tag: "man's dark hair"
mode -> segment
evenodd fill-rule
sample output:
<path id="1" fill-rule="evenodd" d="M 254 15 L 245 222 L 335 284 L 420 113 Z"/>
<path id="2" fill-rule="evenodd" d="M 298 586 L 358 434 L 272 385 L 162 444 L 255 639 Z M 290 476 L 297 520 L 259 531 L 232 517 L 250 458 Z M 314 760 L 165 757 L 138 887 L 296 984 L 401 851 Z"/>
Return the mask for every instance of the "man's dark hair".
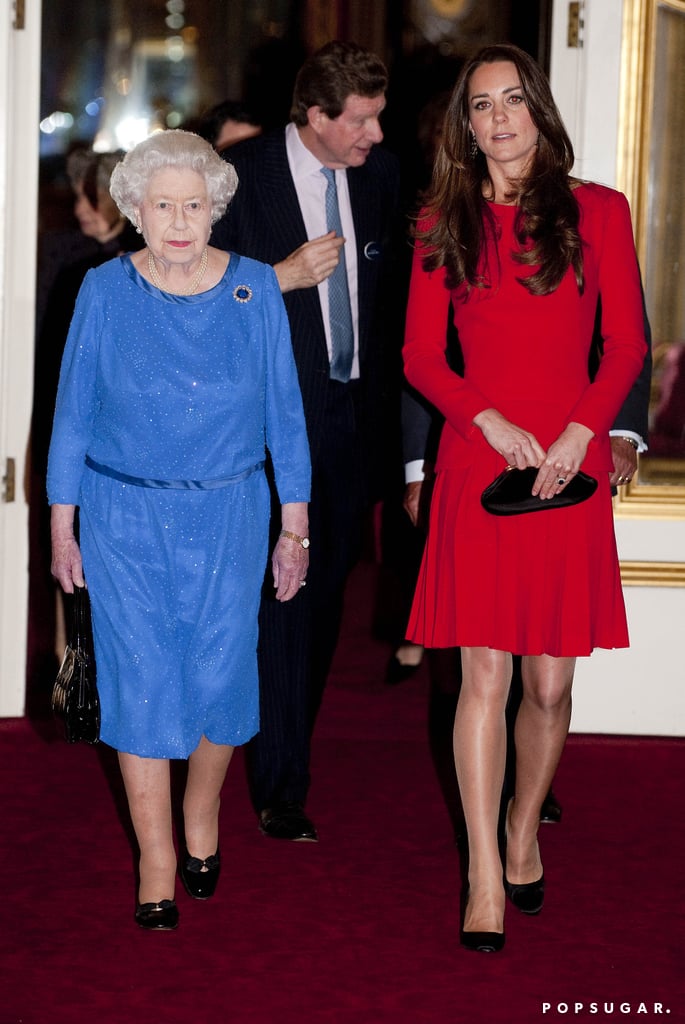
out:
<path id="1" fill-rule="evenodd" d="M 385 92 L 388 82 L 388 71 L 378 56 L 355 43 L 333 41 L 326 44 L 305 62 L 298 73 L 295 83 L 291 111 L 291 120 L 300 127 L 307 125 L 307 109 L 318 105 L 331 120 L 339 117 L 349 96 L 356 95 L 369 98 L 379 96 Z"/>

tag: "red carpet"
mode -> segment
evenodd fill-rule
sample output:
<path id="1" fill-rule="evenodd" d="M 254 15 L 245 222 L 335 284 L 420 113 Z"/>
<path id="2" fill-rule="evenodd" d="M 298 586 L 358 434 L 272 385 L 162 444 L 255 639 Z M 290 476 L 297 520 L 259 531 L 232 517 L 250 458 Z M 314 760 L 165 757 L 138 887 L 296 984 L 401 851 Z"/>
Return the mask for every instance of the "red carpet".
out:
<path id="1" fill-rule="evenodd" d="M 181 926 L 175 933 L 145 934 L 133 924 L 132 849 L 116 813 L 122 797 L 110 750 L 68 746 L 48 736 L 47 722 L 0 721 L 3 869 L 5 888 L 0 936 L 0 1024 L 225 1024 L 328 1022 L 335 1024 L 532 1024 L 543 1021 L 632 1018 L 673 1022 L 685 1019 L 683 884 L 683 741 L 571 737 L 554 788 L 564 807 L 563 823 L 540 830 L 548 889 L 544 913 L 532 920 L 508 909 L 506 951 L 490 957 L 461 951 L 458 942 L 459 860 L 426 742 L 427 683 L 423 669 L 413 681 L 391 689 L 381 682 L 388 648 L 369 639 L 370 604 L 376 575 L 367 563 L 355 575 L 349 598 L 343 640 L 316 734 L 309 809 L 322 835 L 319 845 L 277 843 L 260 836 L 246 794 L 242 759 L 237 757 L 226 784 L 220 828 L 224 870 L 216 898 L 208 903 L 192 902 L 178 886 Z"/>

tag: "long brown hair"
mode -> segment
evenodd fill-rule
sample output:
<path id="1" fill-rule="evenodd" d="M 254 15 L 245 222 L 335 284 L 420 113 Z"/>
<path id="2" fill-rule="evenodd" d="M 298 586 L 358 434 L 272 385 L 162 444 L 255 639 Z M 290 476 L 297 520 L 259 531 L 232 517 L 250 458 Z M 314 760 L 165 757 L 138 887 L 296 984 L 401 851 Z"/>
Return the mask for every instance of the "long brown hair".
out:
<path id="1" fill-rule="evenodd" d="M 482 64 L 512 62 L 518 71 L 522 92 L 532 120 L 539 133 L 538 144 L 525 178 L 513 182 L 509 197 L 519 205 L 514 228 L 519 248 L 513 257 L 523 265 L 538 265 L 537 271 L 519 281 L 534 295 L 545 295 L 555 290 L 571 265 L 579 290 L 583 290 L 582 245 L 578 229 L 579 211 L 568 176 L 574 161 L 573 149 L 542 68 L 527 54 L 514 45 L 500 44 L 485 47 L 466 63 L 455 85 L 445 117 L 442 143 L 436 157 L 431 184 L 424 198 L 429 226 L 415 230 L 415 237 L 428 247 L 423 266 L 429 271 L 445 266 L 449 286 L 485 287 L 493 282 L 483 279 L 484 244 L 488 235 L 496 239 L 496 222 L 483 194 L 491 184 L 485 156 L 479 149 L 473 154 L 469 118 L 469 85 L 472 74 Z"/>

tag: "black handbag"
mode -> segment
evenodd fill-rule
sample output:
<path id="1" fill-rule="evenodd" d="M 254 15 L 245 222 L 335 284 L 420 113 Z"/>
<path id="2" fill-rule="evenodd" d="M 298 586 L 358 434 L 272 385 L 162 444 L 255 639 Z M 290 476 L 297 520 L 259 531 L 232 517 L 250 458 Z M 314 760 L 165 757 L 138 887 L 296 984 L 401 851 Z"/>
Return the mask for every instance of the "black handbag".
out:
<path id="1" fill-rule="evenodd" d="M 583 472 L 579 472 L 571 478 L 562 491 L 545 500 L 531 493 L 539 469 L 532 466 L 519 471 L 516 467 L 507 467 L 481 494 L 481 504 L 486 511 L 494 515 L 507 516 L 539 511 L 563 508 L 575 505 L 590 498 L 597 489 L 597 480 Z"/>
<path id="2" fill-rule="evenodd" d="M 99 742 L 100 726 L 100 703 L 98 695 L 89 597 L 86 587 L 75 587 L 72 602 L 71 619 L 68 640 L 63 660 L 53 688 L 52 699 L 52 710 L 62 728 L 66 741 L 70 743 L 81 742 L 92 744 Z"/>

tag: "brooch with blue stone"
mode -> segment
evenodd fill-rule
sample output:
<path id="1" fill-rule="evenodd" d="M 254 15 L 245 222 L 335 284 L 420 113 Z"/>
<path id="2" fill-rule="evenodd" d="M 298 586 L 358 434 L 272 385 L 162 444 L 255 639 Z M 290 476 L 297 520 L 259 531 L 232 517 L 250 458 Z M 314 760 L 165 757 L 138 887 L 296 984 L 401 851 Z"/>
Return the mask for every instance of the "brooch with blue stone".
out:
<path id="1" fill-rule="evenodd" d="M 252 299 L 253 295 L 252 289 L 247 285 L 238 285 L 233 292 L 234 299 L 240 303 L 247 303 Z"/>

